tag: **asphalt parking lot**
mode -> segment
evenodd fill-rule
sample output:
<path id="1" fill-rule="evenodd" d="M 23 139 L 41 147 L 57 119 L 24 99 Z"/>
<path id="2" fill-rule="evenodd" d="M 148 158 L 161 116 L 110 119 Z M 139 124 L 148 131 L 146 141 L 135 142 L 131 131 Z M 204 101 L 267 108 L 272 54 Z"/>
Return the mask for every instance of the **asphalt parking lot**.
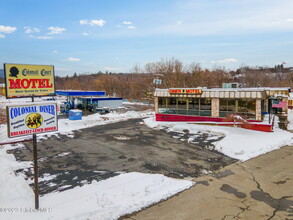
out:
<path id="1" fill-rule="evenodd" d="M 138 212 L 120 218 L 120 220 L 166 220 L 173 219 L 188 220 L 192 219 L 227 220 L 233 220 L 237 219 L 246 220 L 293 220 L 293 169 L 290 165 L 293 159 L 293 147 L 292 146 L 285 146 L 280 149 L 259 156 L 243 162 L 238 161 L 212 174 L 203 175 L 194 179 L 197 184 L 185 191 L 181 192 L 175 196 Z"/>
<path id="2" fill-rule="evenodd" d="M 74 131 L 74 138 L 68 137 L 63 135 L 51 137 L 38 143 L 39 181 L 40 194 L 45 194 L 56 190 L 60 191 L 79 186 L 94 179 L 98 181 L 104 179 L 117 175 L 121 172 L 131 172 L 158 173 L 177 178 L 195 177 L 218 170 L 236 161 L 218 152 L 213 149 L 213 143 L 224 137 L 208 133 L 199 133 L 195 135 L 190 135 L 187 129 L 184 133 L 168 133 L 163 130 L 154 130 L 149 128 L 144 124 L 142 119 L 134 119 L 126 121 L 83 129 L 79 131 Z M 32 143 L 27 142 L 24 147 L 9 151 L 16 156 L 17 160 L 26 161 L 32 161 Z M 21 169 L 16 172 L 25 174 L 26 178 L 33 179 L 32 169 Z"/>

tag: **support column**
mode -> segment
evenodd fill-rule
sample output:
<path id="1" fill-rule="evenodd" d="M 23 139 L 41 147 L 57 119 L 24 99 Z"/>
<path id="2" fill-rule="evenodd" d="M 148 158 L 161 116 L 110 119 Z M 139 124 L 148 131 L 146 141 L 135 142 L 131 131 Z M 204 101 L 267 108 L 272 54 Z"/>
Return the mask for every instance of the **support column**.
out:
<path id="1" fill-rule="evenodd" d="M 212 98 L 211 101 L 211 105 L 212 111 L 211 113 L 212 117 L 219 117 L 219 98 Z"/>
<path id="2" fill-rule="evenodd" d="M 256 120 L 261 121 L 262 120 L 261 115 L 261 99 L 257 99 L 256 102 Z"/>
<path id="3" fill-rule="evenodd" d="M 286 102 L 287 103 L 286 107 L 282 108 L 282 111 L 285 112 L 286 116 L 288 113 L 288 97 L 283 97 L 282 100 L 282 102 Z"/>
<path id="4" fill-rule="evenodd" d="M 155 113 L 158 113 L 158 97 L 154 97 L 155 101 Z"/>
<path id="5" fill-rule="evenodd" d="M 269 113 L 269 106 L 268 108 L 269 104 L 269 100 L 267 99 L 265 99 L 264 102 L 264 111 L 268 113 Z"/>

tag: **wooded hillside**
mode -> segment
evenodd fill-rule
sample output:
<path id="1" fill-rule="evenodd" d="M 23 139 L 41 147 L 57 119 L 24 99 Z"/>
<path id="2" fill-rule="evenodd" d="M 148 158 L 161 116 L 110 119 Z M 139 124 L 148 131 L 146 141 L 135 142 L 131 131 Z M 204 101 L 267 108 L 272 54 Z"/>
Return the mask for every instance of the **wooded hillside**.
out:
<path id="1" fill-rule="evenodd" d="M 217 87 L 221 87 L 222 83 L 235 82 L 242 83 L 246 87 L 262 87 L 266 86 L 271 87 L 293 87 L 293 73 L 292 68 L 286 68 L 282 65 L 278 65 L 274 67 L 255 67 L 243 66 L 234 71 L 228 71 L 221 67 L 210 70 L 201 68 L 199 64 L 194 63 L 187 65 L 176 59 L 163 59 L 157 62 L 149 63 L 142 67 L 134 66 L 131 73 L 110 73 L 76 74 L 71 77 L 56 77 L 56 89 L 94 90 L 102 90 L 106 91 L 108 95 L 122 97 L 126 99 L 130 99 L 143 100 L 147 99 L 151 100 L 151 94 L 157 86 L 159 88 L 206 87 L 210 88 Z M 153 85 L 153 79 L 162 79 L 162 85 Z"/>

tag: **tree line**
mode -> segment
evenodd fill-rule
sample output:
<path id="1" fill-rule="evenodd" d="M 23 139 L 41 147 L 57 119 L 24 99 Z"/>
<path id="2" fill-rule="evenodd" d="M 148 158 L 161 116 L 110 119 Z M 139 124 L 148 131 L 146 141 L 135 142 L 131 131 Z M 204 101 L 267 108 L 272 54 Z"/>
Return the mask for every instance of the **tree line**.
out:
<path id="1" fill-rule="evenodd" d="M 258 67 L 245 66 L 243 65 L 235 71 L 229 71 L 222 67 L 216 67 L 212 69 L 203 68 L 197 63 L 193 63 L 185 65 L 178 59 L 172 58 L 170 59 L 163 59 L 159 61 L 145 64 L 144 66 L 135 65 L 129 73 L 105 73 L 99 72 L 91 74 L 75 74 L 71 76 L 62 77 L 56 76 L 55 80 L 57 89 L 91 90 L 106 91 L 108 95 L 122 97 L 126 99 L 145 100 L 152 100 L 152 94 L 156 88 L 193 88 L 197 87 L 220 88 L 223 83 L 235 82 L 242 83 L 244 87 L 293 87 L 293 68 L 284 68 L 283 64 L 272 67 L 256 66 Z M 162 84 L 156 86 L 153 82 L 154 79 L 162 79 Z"/>
<path id="2" fill-rule="evenodd" d="M 56 89 L 61 90 L 87 90 L 106 91 L 107 95 L 121 97 L 132 100 L 148 101 L 152 102 L 155 88 L 194 88 L 198 87 L 217 88 L 221 88 L 222 83 L 237 82 L 242 83 L 244 87 L 293 87 L 293 68 L 286 68 L 283 64 L 277 65 L 273 67 L 259 66 L 254 67 L 242 65 L 236 71 L 229 71 L 222 67 L 216 67 L 212 69 L 203 68 L 197 63 L 193 63 L 185 65 L 178 59 L 172 58 L 170 59 L 163 59 L 159 61 L 145 64 L 144 66 L 135 65 L 129 73 L 121 73 L 117 74 L 108 72 L 104 73 L 100 72 L 89 74 L 75 74 L 71 76 L 62 77 L 58 76 L 55 77 Z M 4 113 L 0 112 L 0 123 L 5 121 Z M 162 84 L 154 84 L 154 79 L 158 79 L 162 80 Z M 0 77 L 0 83 L 4 83 L 4 79 Z"/>

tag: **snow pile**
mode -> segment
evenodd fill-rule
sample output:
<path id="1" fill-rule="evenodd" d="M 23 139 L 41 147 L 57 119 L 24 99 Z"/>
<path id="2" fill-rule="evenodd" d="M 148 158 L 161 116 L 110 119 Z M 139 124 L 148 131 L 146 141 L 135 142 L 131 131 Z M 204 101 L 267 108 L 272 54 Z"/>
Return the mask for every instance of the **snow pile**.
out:
<path id="1" fill-rule="evenodd" d="M 116 219 L 121 216 L 139 210 L 163 199 L 165 199 L 181 191 L 191 187 L 193 183 L 189 181 L 172 179 L 159 174 L 145 174 L 133 172 L 119 175 L 100 182 L 93 181 L 92 184 L 86 185 L 82 187 L 77 187 L 73 189 L 59 193 L 51 193 L 41 198 L 41 203 L 44 207 L 48 207 L 52 208 L 51 217 L 62 219 L 68 218 L 79 219 Z M 68 210 L 69 212 L 63 211 Z"/>
<path id="2" fill-rule="evenodd" d="M 244 161 L 249 159 L 269 152 L 278 149 L 282 146 L 287 145 L 293 143 L 293 134 L 275 127 L 273 132 L 270 133 L 250 130 L 239 128 L 220 126 L 211 126 L 194 124 L 186 122 L 159 122 L 155 121 L 154 117 L 149 117 L 151 118 L 143 119 L 146 125 L 152 128 L 159 129 L 165 129 L 169 132 L 176 132 L 183 133 L 183 130 L 189 130 L 189 133 L 194 134 L 198 132 L 208 132 L 216 134 L 225 135 L 223 139 L 215 143 L 215 149 L 230 157 Z"/>
<path id="3" fill-rule="evenodd" d="M 10 145 L 0 146 L 0 208 L 7 207 L 14 207 L 33 206 L 34 198 L 33 192 L 25 180 L 22 176 L 15 176 L 14 171 L 18 169 L 24 168 L 28 168 L 32 166 L 32 162 L 17 162 L 12 154 L 7 154 L 6 151 L 14 148 Z M 0 211 L 0 219 L 7 219 L 2 217 L 3 212 Z"/>
<path id="4" fill-rule="evenodd" d="M 125 105 L 146 105 L 146 106 L 150 105 L 154 105 L 154 104 L 139 102 L 135 102 L 123 101 L 122 104 Z"/>

